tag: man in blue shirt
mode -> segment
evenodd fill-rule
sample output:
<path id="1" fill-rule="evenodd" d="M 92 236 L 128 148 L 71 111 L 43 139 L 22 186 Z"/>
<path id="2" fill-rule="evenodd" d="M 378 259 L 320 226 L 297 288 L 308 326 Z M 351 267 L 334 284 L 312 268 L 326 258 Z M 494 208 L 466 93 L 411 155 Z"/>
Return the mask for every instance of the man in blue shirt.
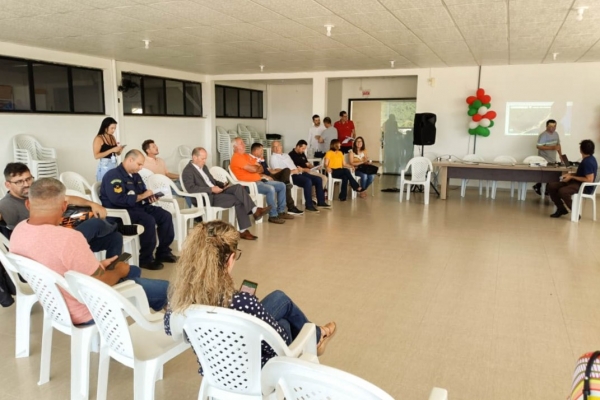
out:
<path id="1" fill-rule="evenodd" d="M 138 150 L 133 149 L 126 153 L 123 161 L 118 167 L 108 171 L 103 178 L 100 193 L 100 198 L 103 206 L 109 208 L 126 209 L 133 223 L 143 225 L 144 233 L 140 235 L 140 253 L 139 260 L 141 268 L 156 270 L 164 268 L 162 262 L 174 263 L 178 260 L 171 252 L 170 246 L 174 239 L 174 228 L 171 214 L 163 209 L 152 205 L 157 200 L 152 191 L 147 188 L 138 172 L 144 166 L 145 156 Z M 156 259 L 152 256 L 156 247 Z M 157 234 L 159 243 L 157 248 Z"/>
<path id="2" fill-rule="evenodd" d="M 598 168 L 597 162 L 594 156 L 595 146 L 591 140 L 583 140 L 580 144 L 580 151 L 582 159 L 575 174 L 569 173 L 563 176 L 560 182 L 553 182 L 548 184 L 548 192 L 557 209 L 555 213 L 550 216 L 553 218 L 557 218 L 567 214 L 572 207 L 571 195 L 578 193 L 581 183 L 591 183 L 595 182 Z M 585 193 L 590 194 L 594 187 L 589 187 L 585 189 Z"/>

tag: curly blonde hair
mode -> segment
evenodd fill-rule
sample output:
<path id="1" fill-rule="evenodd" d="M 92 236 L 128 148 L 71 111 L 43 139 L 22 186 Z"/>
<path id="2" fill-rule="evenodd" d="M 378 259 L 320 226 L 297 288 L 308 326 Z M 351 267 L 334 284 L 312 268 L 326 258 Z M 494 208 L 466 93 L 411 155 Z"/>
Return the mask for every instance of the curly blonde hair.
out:
<path id="1" fill-rule="evenodd" d="M 235 290 L 233 280 L 227 270 L 227 261 L 231 254 L 236 252 L 239 239 L 239 234 L 233 226 L 225 222 L 217 220 L 199 224 L 190 232 L 185 241 L 183 249 L 176 268 L 174 279 L 170 285 L 169 292 L 169 303 L 173 312 L 182 312 L 191 305 L 198 304 L 228 307 Z"/>

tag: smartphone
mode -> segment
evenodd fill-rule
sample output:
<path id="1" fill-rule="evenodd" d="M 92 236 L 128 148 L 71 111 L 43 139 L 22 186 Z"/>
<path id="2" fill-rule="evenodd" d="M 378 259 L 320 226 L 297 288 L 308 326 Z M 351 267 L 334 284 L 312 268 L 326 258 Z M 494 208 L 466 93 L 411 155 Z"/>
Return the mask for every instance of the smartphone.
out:
<path id="1" fill-rule="evenodd" d="M 158 199 L 159 198 L 164 196 L 164 193 L 159 191 L 159 192 L 154 193 L 154 195 L 153 196 Z"/>
<path id="2" fill-rule="evenodd" d="M 130 259 L 133 256 L 130 254 L 125 252 L 123 253 L 117 257 L 117 259 L 112 262 L 107 268 L 106 266 L 106 270 L 114 270 L 114 269 L 119 262 L 124 262 Z"/>
<path id="3" fill-rule="evenodd" d="M 240 288 L 240 292 L 246 292 L 252 295 L 255 295 L 257 288 L 258 284 L 254 282 L 248 280 L 244 280 Z"/>

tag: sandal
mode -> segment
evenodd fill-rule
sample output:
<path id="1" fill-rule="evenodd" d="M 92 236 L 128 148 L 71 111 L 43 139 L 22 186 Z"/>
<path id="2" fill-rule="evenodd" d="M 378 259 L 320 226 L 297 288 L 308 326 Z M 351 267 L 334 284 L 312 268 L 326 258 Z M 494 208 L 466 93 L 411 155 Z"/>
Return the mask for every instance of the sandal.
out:
<path id="1" fill-rule="evenodd" d="M 323 326 L 318 327 L 321 331 L 321 336 L 319 341 L 317 345 L 317 355 L 320 356 L 325 352 L 325 349 L 328 342 L 336 333 L 336 326 L 335 322 L 330 322 Z"/>

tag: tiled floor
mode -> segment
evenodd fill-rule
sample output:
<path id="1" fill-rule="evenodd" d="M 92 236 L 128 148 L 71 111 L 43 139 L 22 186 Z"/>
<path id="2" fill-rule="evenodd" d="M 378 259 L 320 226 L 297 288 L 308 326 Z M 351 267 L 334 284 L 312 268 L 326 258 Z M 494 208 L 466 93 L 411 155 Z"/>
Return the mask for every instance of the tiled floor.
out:
<path id="1" fill-rule="evenodd" d="M 251 228 L 260 238 L 255 242 L 242 241 L 243 256 L 234 270 L 236 282 L 246 278 L 259 282 L 258 297 L 278 288 L 286 291 L 317 324 L 335 320 L 340 329 L 320 362 L 352 372 L 380 386 L 397 399 L 424 400 L 433 386 L 448 388 L 451 400 L 564 399 L 568 396 L 573 363 L 582 352 L 600 349 L 600 246 L 600 225 L 591 220 L 591 207 L 587 204 L 580 224 L 571 223 L 567 217 L 557 220 L 547 217 L 554 210 L 531 191 L 525 203 L 510 198 L 507 191 L 499 192 L 496 201 L 479 196 L 473 188 L 462 200 L 457 189 L 451 191 L 447 202 L 432 196 L 429 206 L 423 206 L 422 195 L 415 195 L 409 202 L 399 203 L 397 194 L 381 193 L 379 189 L 394 186 L 394 178 L 384 177 L 373 198 L 335 202 L 333 210 L 297 218 L 283 225 L 263 224 Z M 14 359 L 14 307 L 0 310 L 0 343 L 2 399 L 66 399 L 69 395 L 69 338 L 55 331 L 51 382 L 38 386 L 42 310 L 34 308 L 30 358 Z M 190 351 L 165 366 L 164 380 L 157 383 L 156 399 L 197 399 L 200 380 L 194 355 Z M 132 371 L 111 361 L 109 399 L 129 399 L 133 398 Z M 97 356 L 92 357 L 91 398 L 95 398 Z M 162 272 L 144 272 L 146 276 L 168 278 L 175 265 L 170 265 Z"/>

